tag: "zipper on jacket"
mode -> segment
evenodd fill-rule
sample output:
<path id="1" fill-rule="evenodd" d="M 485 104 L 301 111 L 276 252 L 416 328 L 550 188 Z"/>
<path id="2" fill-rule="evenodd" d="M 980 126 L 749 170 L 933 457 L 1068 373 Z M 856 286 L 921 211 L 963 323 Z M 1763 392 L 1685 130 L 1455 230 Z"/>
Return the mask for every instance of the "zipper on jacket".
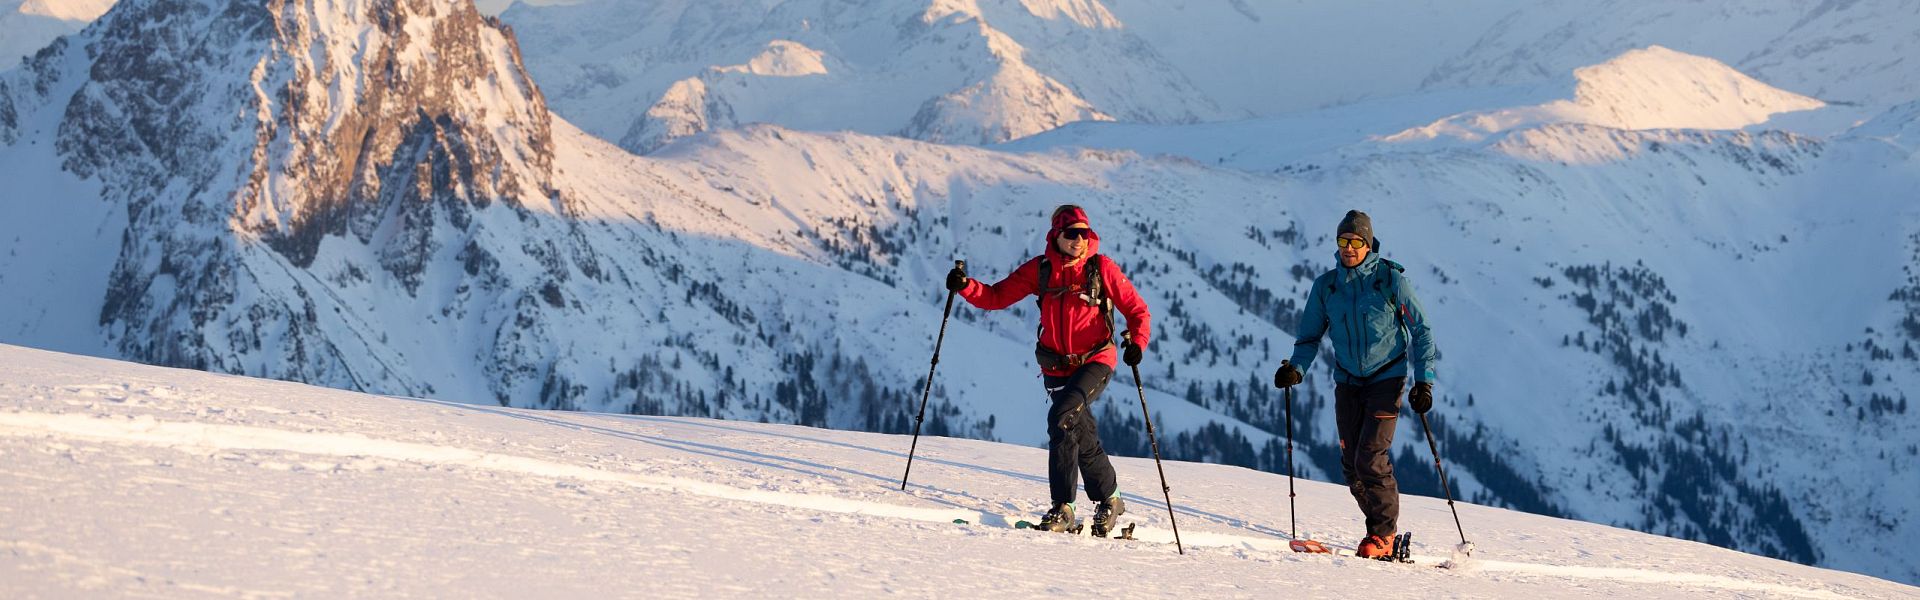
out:
<path id="1" fill-rule="evenodd" d="M 1358 303 L 1359 293 L 1355 289 L 1350 298 L 1350 310 L 1348 318 L 1350 335 L 1350 346 L 1354 347 L 1354 358 L 1357 368 L 1364 372 L 1364 356 L 1361 352 L 1365 346 L 1362 336 L 1364 335 L 1358 323 Z M 1363 384 L 1366 382 L 1357 380 L 1358 373 L 1354 373 L 1356 384 Z"/>

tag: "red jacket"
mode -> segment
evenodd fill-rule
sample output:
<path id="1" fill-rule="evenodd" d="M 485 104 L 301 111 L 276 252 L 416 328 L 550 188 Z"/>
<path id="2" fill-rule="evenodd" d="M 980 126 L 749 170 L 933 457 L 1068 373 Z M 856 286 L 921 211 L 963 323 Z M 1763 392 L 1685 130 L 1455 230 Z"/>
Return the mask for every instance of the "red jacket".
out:
<path id="1" fill-rule="evenodd" d="M 1052 265 L 1051 281 L 1047 283 L 1046 288 L 1073 287 L 1066 293 L 1046 299 L 1042 305 L 1040 343 L 1057 353 L 1072 355 L 1088 352 L 1111 339 L 1107 324 L 1097 307 L 1080 298 L 1077 293 L 1086 285 L 1085 260 L 1071 264 L 1057 249 L 1050 233 L 1046 253 Z M 958 294 L 976 307 L 987 310 L 999 310 L 1034 295 L 1041 289 L 1038 281 L 1039 256 L 1024 263 L 1005 279 L 990 286 L 974 279 Z M 1150 315 L 1148 307 L 1114 260 L 1106 259 L 1100 269 L 1103 290 L 1126 320 L 1126 329 L 1144 351 L 1150 338 Z M 1105 350 L 1087 361 L 1103 363 L 1112 369 L 1116 364 L 1117 346 Z M 1099 240 L 1095 238 L 1089 242 L 1088 259 L 1098 255 Z M 1046 375 L 1059 376 L 1071 375 L 1068 371 L 1055 372 L 1042 370 Z"/>

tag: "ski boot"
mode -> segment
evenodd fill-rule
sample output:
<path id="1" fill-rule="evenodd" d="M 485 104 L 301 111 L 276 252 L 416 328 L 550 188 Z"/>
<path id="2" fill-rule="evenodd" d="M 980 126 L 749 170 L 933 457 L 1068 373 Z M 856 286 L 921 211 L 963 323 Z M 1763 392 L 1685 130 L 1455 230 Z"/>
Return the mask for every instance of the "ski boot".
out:
<path id="1" fill-rule="evenodd" d="M 1054 506 L 1043 518 L 1036 528 L 1043 531 L 1073 533 L 1078 534 L 1082 528 L 1075 516 L 1074 506 L 1068 502 Z"/>
<path id="2" fill-rule="evenodd" d="M 1103 538 L 1108 537 L 1109 533 L 1118 529 L 1117 519 L 1125 513 L 1125 505 L 1123 500 L 1116 495 L 1098 504 L 1091 524 L 1093 536 Z"/>
<path id="3" fill-rule="evenodd" d="M 1380 560 L 1390 560 L 1394 551 L 1394 536 L 1379 536 L 1369 535 L 1360 542 L 1355 551 L 1356 557 Z"/>

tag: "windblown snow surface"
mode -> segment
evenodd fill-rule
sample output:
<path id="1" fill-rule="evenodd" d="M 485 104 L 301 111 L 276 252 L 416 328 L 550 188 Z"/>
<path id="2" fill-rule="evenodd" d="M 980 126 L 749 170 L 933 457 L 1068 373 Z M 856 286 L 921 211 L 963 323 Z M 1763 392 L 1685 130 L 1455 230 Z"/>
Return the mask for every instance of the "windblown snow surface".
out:
<path id="1" fill-rule="evenodd" d="M 898 490 L 909 439 L 903 436 L 699 419 L 528 410 L 391 397 L 0 346 L 0 494 L 0 594 L 9 597 L 831 597 L 862 596 L 1014 597 L 1089 593 L 1104 597 L 1333 597 L 1364 589 L 1369 597 L 1897 598 L 1920 595 L 1914 587 L 1608 527 L 1463 504 L 1459 515 L 1479 551 L 1456 568 L 1441 569 L 1455 541 L 1444 501 L 1410 496 L 1402 521 L 1416 536 L 1414 566 L 1290 552 L 1286 478 L 1241 468 L 1180 462 L 1166 463 L 1186 553 L 1176 550 L 1150 459 L 1116 460 L 1139 541 L 1020 532 L 1008 524 L 1041 511 L 1045 485 L 1041 449 L 934 436 L 921 439 L 910 489 Z M 1345 550 L 1362 525 L 1340 486 L 1300 481 L 1300 531 Z"/>

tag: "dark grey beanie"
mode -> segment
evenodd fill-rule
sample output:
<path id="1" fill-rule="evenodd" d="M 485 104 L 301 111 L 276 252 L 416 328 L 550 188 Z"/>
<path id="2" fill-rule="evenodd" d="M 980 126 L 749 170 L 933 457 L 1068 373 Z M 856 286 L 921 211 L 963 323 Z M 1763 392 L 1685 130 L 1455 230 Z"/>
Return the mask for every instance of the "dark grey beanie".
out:
<path id="1" fill-rule="evenodd" d="M 1351 233 L 1355 234 L 1366 240 L 1370 248 L 1378 248 L 1371 224 L 1371 219 L 1366 213 L 1356 210 L 1349 210 L 1341 221 L 1336 235 Z"/>

